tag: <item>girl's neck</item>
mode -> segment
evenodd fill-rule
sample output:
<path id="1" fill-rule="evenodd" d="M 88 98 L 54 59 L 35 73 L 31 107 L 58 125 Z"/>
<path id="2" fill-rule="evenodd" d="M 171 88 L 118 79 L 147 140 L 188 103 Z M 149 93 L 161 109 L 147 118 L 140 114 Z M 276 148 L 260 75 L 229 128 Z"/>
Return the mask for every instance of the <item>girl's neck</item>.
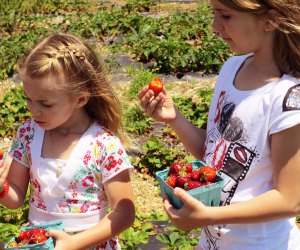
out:
<path id="1" fill-rule="evenodd" d="M 84 114 L 78 115 L 75 118 L 74 116 L 65 123 L 62 125 L 56 128 L 52 129 L 52 133 L 60 134 L 66 136 L 70 134 L 84 134 L 86 130 L 90 127 L 93 122 L 93 119 L 85 112 L 82 113 Z"/>
<path id="2" fill-rule="evenodd" d="M 279 70 L 274 60 L 269 58 L 264 60 L 258 58 L 254 56 L 247 58 L 238 71 L 234 81 L 234 86 L 238 89 L 244 91 L 252 90 L 257 89 L 281 77 Z"/>

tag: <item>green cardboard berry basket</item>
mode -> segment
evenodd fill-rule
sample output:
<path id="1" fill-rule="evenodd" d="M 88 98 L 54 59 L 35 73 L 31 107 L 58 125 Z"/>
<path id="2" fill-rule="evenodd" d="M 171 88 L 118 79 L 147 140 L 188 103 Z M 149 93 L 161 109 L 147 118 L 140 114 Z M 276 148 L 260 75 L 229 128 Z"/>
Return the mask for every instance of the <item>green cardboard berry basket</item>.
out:
<path id="1" fill-rule="evenodd" d="M 51 237 L 46 241 L 41 243 L 35 244 L 29 244 L 25 246 L 12 247 L 8 247 L 8 244 L 11 242 L 16 240 L 16 238 L 14 236 L 5 246 L 5 250 L 49 250 L 53 250 L 55 246 L 55 239 L 52 237 Z M 39 228 L 43 228 L 47 230 L 47 231 L 51 229 L 62 230 L 64 230 L 64 223 L 61 221 L 53 221 L 53 222 L 38 224 L 39 225 L 34 225 L 21 227 L 21 231 L 25 231 L 30 229 Z"/>
<path id="2" fill-rule="evenodd" d="M 222 189 L 224 184 L 224 180 L 217 174 L 216 178 L 214 183 L 197 188 L 187 191 L 190 195 L 200 201 L 205 205 L 210 206 L 220 206 L 220 198 Z M 165 181 L 169 170 L 169 168 L 161 171 L 156 172 L 156 178 L 160 186 L 161 196 L 164 197 L 166 193 L 168 197 L 172 206 L 179 209 L 183 206 L 183 202 L 174 195 L 174 189 L 168 185 Z M 197 169 L 207 164 L 199 160 L 196 160 L 191 162 L 193 169 Z"/>

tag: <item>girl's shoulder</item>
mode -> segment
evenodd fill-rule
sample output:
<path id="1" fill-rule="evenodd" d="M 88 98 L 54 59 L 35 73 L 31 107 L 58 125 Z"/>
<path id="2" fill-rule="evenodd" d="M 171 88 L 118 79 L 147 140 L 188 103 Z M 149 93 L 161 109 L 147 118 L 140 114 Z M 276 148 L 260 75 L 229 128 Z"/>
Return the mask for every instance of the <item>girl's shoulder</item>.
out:
<path id="1" fill-rule="evenodd" d="M 93 132 L 95 136 L 95 139 L 102 139 L 111 140 L 111 139 L 119 141 L 119 138 L 116 136 L 117 135 L 105 127 L 95 122 L 93 126 Z"/>
<path id="2" fill-rule="evenodd" d="M 233 56 L 228 59 L 227 60 L 222 67 L 219 74 L 221 75 L 225 74 L 226 75 L 228 74 L 233 75 L 231 74 L 235 75 L 238 70 L 247 58 L 251 57 L 253 55 L 251 54 L 246 54 L 244 55 L 237 55 Z"/>

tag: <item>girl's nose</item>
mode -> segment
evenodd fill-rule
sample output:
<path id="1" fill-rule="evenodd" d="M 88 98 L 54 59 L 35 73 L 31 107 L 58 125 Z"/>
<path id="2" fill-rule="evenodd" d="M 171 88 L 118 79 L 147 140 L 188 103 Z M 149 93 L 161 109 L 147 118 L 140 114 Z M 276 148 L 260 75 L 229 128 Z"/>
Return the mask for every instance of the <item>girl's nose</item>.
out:
<path id="1" fill-rule="evenodd" d="M 35 117 L 41 115 L 41 111 L 39 109 L 36 105 L 28 104 L 27 103 L 27 107 L 30 113 Z"/>
<path id="2" fill-rule="evenodd" d="M 219 34 L 222 29 L 223 26 L 222 25 L 220 18 L 216 15 L 214 15 L 212 26 L 212 29 L 214 33 Z"/>

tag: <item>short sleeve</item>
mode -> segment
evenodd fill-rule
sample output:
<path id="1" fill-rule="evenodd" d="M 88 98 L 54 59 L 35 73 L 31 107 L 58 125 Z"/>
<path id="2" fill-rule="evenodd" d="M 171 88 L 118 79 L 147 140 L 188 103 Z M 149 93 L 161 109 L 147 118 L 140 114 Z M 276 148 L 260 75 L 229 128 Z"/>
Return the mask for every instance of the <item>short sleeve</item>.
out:
<path id="1" fill-rule="evenodd" d="M 300 85 L 298 80 L 292 78 L 288 78 L 290 79 L 285 79 L 278 84 L 276 88 L 277 88 L 276 93 L 277 93 L 274 97 L 272 109 L 270 119 L 270 125 L 269 129 L 270 135 L 284 130 L 294 126 L 300 123 Z"/>
<path id="2" fill-rule="evenodd" d="M 10 157 L 11 157 L 18 162 L 27 167 L 29 167 L 31 161 L 30 156 L 30 150 L 29 145 L 33 137 L 33 129 L 31 126 L 31 119 L 27 119 L 23 124 L 21 124 L 14 139 L 11 147 L 9 153 Z"/>
<path id="3" fill-rule="evenodd" d="M 104 183 L 112 178 L 121 172 L 127 169 L 131 169 L 133 168 L 131 164 L 128 156 L 125 150 L 118 137 L 117 137 L 111 133 L 105 133 L 97 137 L 96 147 L 96 151 L 99 155 L 96 159 L 97 170 L 100 172 L 102 183 Z M 95 148 L 94 151 L 95 153 Z"/>

